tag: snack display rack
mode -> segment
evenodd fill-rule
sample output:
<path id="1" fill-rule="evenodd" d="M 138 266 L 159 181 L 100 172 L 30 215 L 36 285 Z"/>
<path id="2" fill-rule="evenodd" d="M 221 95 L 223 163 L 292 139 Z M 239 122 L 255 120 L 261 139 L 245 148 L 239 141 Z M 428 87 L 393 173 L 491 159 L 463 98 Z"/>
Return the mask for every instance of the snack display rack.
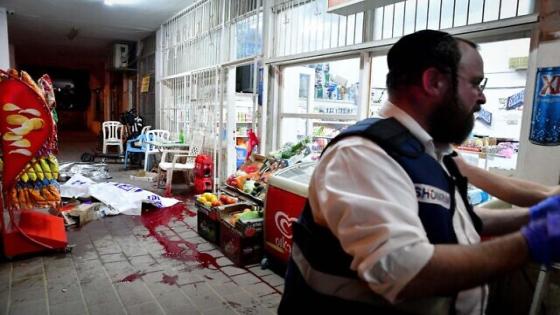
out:
<path id="1" fill-rule="evenodd" d="M 2 135 L 2 155 L 3 164 L 1 188 L 0 221 L 2 228 L 2 243 L 5 256 L 9 257 L 40 252 L 48 250 L 65 250 L 68 244 L 63 219 L 48 212 L 60 206 L 60 195 L 57 182 L 58 164 L 54 155 L 57 149 L 56 128 L 51 111 L 54 101 L 51 79 L 45 75 L 39 81 L 39 87 L 27 73 L 13 70 L 6 72 L 0 70 L 0 131 Z"/>

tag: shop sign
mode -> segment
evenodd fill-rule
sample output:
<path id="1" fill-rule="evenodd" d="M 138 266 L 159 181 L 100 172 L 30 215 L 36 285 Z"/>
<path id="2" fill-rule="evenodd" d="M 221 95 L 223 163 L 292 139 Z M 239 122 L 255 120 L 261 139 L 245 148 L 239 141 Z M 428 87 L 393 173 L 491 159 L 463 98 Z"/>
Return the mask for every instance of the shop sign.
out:
<path id="1" fill-rule="evenodd" d="M 525 91 L 524 89 L 519 92 L 512 95 L 507 98 L 506 106 L 506 110 L 512 110 L 521 107 L 524 103 L 524 95 Z"/>
<path id="2" fill-rule="evenodd" d="M 529 141 L 538 145 L 560 145 L 560 67 L 546 67 L 544 68 L 539 68 L 537 72 L 530 131 L 529 136 Z"/>
<path id="3" fill-rule="evenodd" d="M 488 126 L 491 126 L 492 122 L 492 118 L 493 114 L 491 112 L 484 109 L 481 109 L 477 114 L 476 118 L 479 122 L 480 121 Z"/>
<path id="4" fill-rule="evenodd" d="M 402 0 L 374 0 L 376 1 L 368 0 L 328 0 L 327 7 L 327 12 L 346 16 L 349 15 L 354 14 L 368 10 L 373 9 L 395 3 Z"/>
<path id="5" fill-rule="evenodd" d="M 509 58 L 509 68 L 513 70 L 518 70 L 527 69 L 528 67 L 528 56 L 523 56 L 525 57 L 513 57 Z"/>
<path id="6" fill-rule="evenodd" d="M 141 86 L 140 92 L 143 93 L 148 93 L 149 91 L 150 79 L 150 75 L 146 75 L 142 77 Z"/>

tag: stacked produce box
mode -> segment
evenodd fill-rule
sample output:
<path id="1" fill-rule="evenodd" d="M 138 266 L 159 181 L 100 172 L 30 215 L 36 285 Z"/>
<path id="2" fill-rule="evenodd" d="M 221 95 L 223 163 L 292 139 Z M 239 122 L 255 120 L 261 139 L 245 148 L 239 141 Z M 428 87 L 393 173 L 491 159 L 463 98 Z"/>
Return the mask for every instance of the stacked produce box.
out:
<path id="1" fill-rule="evenodd" d="M 249 264 L 260 262 L 263 255 L 263 212 L 262 207 L 260 207 L 245 203 L 240 203 L 232 205 L 225 206 L 219 211 L 220 217 L 220 230 L 219 245 L 223 253 L 237 265 L 242 266 Z"/>
<path id="2" fill-rule="evenodd" d="M 220 206 L 237 203 L 238 199 L 226 194 L 217 195 L 212 193 L 203 193 L 203 194 L 196 196 L 195 204 L 197 208 L 197 229 L 200 236 L 209 241 L 217 244 L 219 241 L 220 230 L 219 225 L 219 217 Z"/>

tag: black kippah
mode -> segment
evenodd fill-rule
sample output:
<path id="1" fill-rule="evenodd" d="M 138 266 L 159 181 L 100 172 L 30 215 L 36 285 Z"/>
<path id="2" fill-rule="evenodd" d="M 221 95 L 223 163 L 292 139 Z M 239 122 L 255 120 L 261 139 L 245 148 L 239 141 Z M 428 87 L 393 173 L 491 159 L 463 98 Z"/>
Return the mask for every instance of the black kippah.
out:
<path id="1" fill-rule="evenodd" d="M 450 34 L 444 32 L 433 30 L 423 30 L 405 36 L 395 43 L 388 53 L 387 60 L 389 70 L 412 68 L 422 68 L 422 64 L 431 62 L 434 56 L 433 51 L 436 46 L 443 40 L 452 38 Z"/>
<path id="2" fill-rule="evenodd" d="M 390 91 L 410 85 L 419 83 L 423 72 L 430 67 L 434 67 L 440 71 L 451 74 L 455 77 L 456 70 L 460 57 L 456 39 L 449 34 L 444 32 L 433 30 L 423 30 L 405 36 L 395 43 L 388 53 L 387 57 L 387 61 L 389 72 L 387 75 L 387 86 Z"/>

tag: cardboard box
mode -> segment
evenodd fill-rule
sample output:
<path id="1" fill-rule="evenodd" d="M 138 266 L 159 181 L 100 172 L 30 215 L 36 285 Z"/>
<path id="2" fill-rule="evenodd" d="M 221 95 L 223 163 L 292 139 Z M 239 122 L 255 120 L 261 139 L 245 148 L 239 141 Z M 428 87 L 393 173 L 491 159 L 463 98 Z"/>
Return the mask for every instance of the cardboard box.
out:
<path id="1" fill-rule="evenodd" d="M 246 208 L 253 208 L 248 204 L 235 204 L 237 205 L 224 206 L 220 213 L 220 230 L 219 245 L 224 255 L 234 262 L 238 266 L 243 266 L 260 262 L 263 256 L 263 218 L 244 221 L 240 219 L 233 226 L 228 220 L 233 213 L 239 212 Z"/>

